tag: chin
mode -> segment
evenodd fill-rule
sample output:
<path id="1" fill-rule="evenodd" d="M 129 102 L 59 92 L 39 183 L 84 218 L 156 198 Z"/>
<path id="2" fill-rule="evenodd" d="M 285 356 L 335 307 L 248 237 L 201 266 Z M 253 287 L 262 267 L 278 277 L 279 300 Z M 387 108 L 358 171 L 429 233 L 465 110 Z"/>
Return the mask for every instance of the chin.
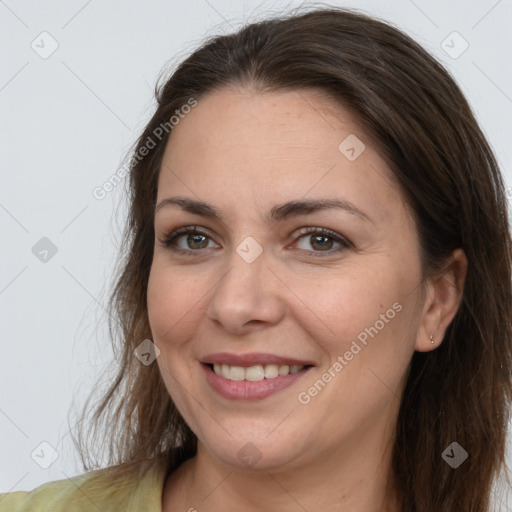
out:
<path id="1" fill-rule="evenodd" d="M 241 470 L 254 471 L 284 469 L 304 464 L 306 445 L 305 439 L 300 438 L 293 431 L 283 432 L 274 436 L 277 423 L 261 422 L 257 428 L 253 425 L 239 425 L 239 430 L 232 430 L 237 433 L 230 436 L 222 429 L 209 430 L 206 436 L 198 436 L 200 443 L 211 456 L 225 464 Z M 274 430 L 274 434 L 267 435 Z"/>

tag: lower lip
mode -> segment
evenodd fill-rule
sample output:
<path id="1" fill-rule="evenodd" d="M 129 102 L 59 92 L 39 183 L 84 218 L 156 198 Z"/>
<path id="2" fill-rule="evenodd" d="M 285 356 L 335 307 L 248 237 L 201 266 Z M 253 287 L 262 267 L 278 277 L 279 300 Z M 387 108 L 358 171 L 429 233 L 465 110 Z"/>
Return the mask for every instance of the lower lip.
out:
<path id="1" fill-rule="evenodd" d="M 235 400 L 256 400 L 263 399 L 277 392 L 290 386 L 308 372 L 312 367 L 306 369 L 294 374 L 289 374 L 285 376 L 280 376 L 270 379 L 265 379 L 258 381 L 232 381 L 216 374 L 210 367 L 205 364 L 201 364 L 206 375 L 206 379 L 212 389 L 225 398 Z"/>

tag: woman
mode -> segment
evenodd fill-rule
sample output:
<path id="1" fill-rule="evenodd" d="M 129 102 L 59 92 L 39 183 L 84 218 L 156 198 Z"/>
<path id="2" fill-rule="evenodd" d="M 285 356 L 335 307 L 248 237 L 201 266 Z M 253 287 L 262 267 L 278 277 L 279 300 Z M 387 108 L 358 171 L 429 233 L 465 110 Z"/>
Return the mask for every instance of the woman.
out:
<path id="1" fill-rule="evenodd" d="M 122 344 L 119 375 L 94 411 L 91 441 L 106 427 L 110 467 L 0 498 L 0 511 L 72 510 L 280 510 L 335 510 L 408 512 L 457 511 L 484 512 L 490 508 L 492 483 L 504 467 L 505 439 L 511 393 L 511 244 L 503 181 L 493 155 L 462 94 L 448 73 L 411 38 L 382 22 L 342 9 L 320 9 L 249 25 L 234 34 L 213 38 L 184 61 L 157 93 L 158 107 L 135 147 L 130 166 L 131 206 L 124 247 L 126 256 L 112 296 L 112 329 Z M 93 469 L 83 431 L 76 440 L 83 453 L 85 469 Z"/>

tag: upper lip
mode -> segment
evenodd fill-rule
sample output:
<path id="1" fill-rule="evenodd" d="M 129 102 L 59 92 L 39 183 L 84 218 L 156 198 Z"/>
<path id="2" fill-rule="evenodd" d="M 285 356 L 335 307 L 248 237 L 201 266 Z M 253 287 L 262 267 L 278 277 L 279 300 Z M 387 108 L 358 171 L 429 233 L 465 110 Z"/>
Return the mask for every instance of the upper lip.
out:
<path id="1" fill-rule="evenodd" d="M 246 367 L 258 365 L 266 365 L 271 364 L 297 366 L 312 366 L 313 362 L 306 360 L 300 360 L 284 356 L 280 356 L 268 353 L 260 353 L 238 354 L 222 352 L 208 355 L 201 359 L 201 362 L 205 364 L 224 364 L 234 366 L 239 366 Z"/>

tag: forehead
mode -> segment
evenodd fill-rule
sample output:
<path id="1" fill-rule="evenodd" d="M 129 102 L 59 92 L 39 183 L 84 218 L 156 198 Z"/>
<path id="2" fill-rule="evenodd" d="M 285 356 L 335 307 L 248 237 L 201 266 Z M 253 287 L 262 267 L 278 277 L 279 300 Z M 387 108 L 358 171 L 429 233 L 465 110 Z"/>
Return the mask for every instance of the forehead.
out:
<path id="1" fill-rule="evenodd" d="M 391 172 L 354 115 L 322 91 L 311 89 L 261 93 L 250 89 L 221 89 L 199 98 L 197 106 L 173 128 L 165 151 L 160 175 L 158 195 L 159 199 L 173 192 L 191 193 L 202 198 L 223 198 L 231 189 L 247 199 L 256 196 L 259 203 L 270 197 L 285 200 L 311 194 L 321 195 L 338 191 L 344 195 L 357 198 L 362 206 L 385 210 L 384 206 L 400 199 L 398 189 L 394 184 Z"/>
<path id="2" fill-rule="evenodd" d="M 207 151 L 211 155 L 235 157 L 237 145 L 245 155 L 251 153 L 259 157 L 292 156 L 299 154 L 332 158 L 333 154 L 337 157 L 338 145 L 348 134 L 363 132 L 354 116 L 322 91 L 311 89 L 261 93 L 250 89 L 230 89 L 217 90 L 199 98 L 198 105 L 173 129 L 168 145 L 170 152 L 176 153 L 175 149 L 184 152 L 192 147 L 202 150 L 194 154 L 199 157 Z M 334 153 L 324 151 L 329 148 L 334 149 Z"/>

